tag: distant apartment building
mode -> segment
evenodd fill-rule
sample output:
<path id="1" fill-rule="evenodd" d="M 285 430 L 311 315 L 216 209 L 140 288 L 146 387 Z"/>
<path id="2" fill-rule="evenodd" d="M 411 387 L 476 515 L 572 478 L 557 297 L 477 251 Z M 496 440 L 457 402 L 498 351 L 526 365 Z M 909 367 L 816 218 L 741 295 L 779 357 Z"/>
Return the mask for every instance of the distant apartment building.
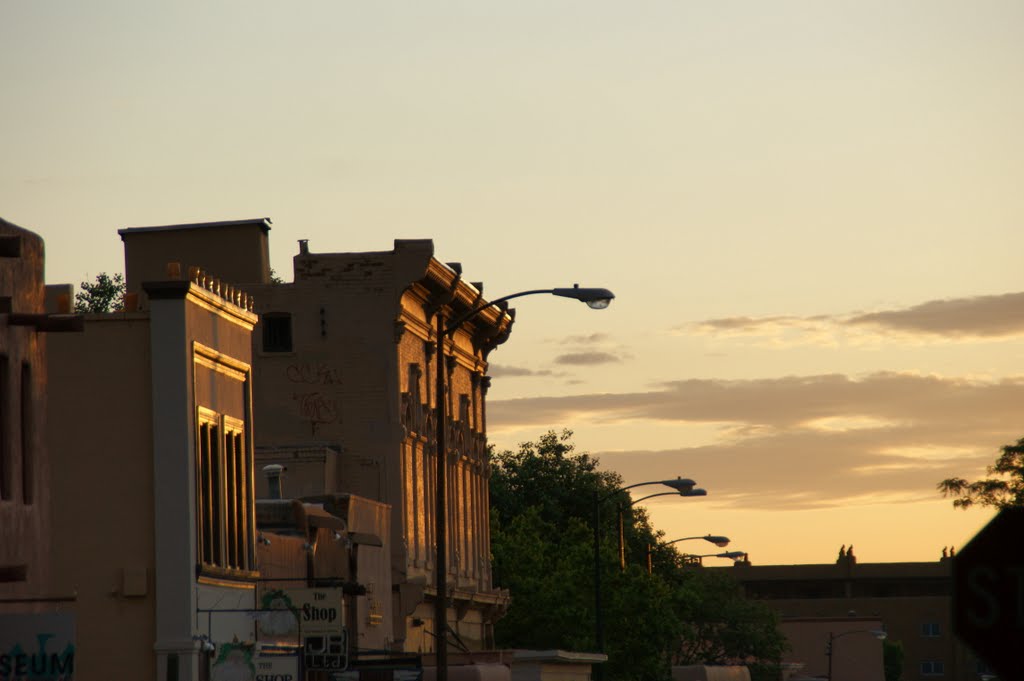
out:
<path id="1" fill-rule="evenodd" d="M 748 598 L 763 600 L 779 612 L 784 622 L 823 619 L 839 623 L 845 618 L 875 618 L 880 621 L 889 642 L 901 642 L 904 652 L 903 681 L 975 681 L 987 670 L 959 641 L 952 631 L 951 612 L 952 583 L 951 574 L 952 560 L 946 555 L 936 562 L 860 563 L 846 547 L 833 564 L 779 565 L 756 566 L 741 560 L 731 568 L 707 568 L 728 570 L 742 585 Z M 836 646 L 850 643 L 845 639 Z"/>
<path id="2" fill-rule="evenodd" d="M 38 235 L 0 219 L 0 677 L 24 671 L 63 673 L 74 664 L 74 627 L 73 592 L 55 590 L 50 577 L 51 553 L 50 460 L 44 436 L 46 395 L 46 336 L 53 332 L 75 330 L 80 320 L 68 314 L 71 303 L 66 291 L 44 287 L 44 242 Z"/>
<path id="3" fill-rule="evenodd" d="M 449 499 L 447 520 L 448 540 L 449 627 L 470 650 L 493 646 L 493 624 L 507 606 L 509 595 L 491 584 L 486 430 L 487 356 L 508 337 L 513 319 L 504 309 L 490 307 L 460 326 L 444 343 L 441 358 L 436 354 L 436 314 L 449 321 L 485 302 L 481 285 L 464 282 L 458 265 L 446 265 L 433 257 L 433 244 L 426 240 L 396 241 L 392 251 L 361 253 L 313 253 L 303 241 L 294 261 L 293 283 L 271 283 L 268 244 L 269 220 L 256 220 L 122 229 L 120 233 L 125 245 L 127 290 L 152 295 L 139 285 L 160 273 L 169 259 L 187 268 L 197 266 L 253 294 L 260 317 L 252 341 L 253 415 L 259 425 L 255 437 L 257 466 L 276 464 L 288 468 L 283 491 L 286 498 L 351 493 L 390 506 L 391 605 L 394 624 L 387 645 L 394 650 L 423 653 L 433 650 L 434 555 L 435 385 L 440 371 L 446 388 Z"/>

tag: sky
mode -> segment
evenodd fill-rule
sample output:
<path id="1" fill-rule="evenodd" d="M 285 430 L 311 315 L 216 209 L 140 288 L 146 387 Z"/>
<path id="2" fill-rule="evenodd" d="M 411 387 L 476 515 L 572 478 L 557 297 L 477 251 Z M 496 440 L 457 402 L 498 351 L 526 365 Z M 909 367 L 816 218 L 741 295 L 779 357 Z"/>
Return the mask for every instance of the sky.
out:
<path id="1" fill-rule="evenodd" d="M 390 250 L 395 238 L 432 238 L 441 261 L 462 263 L 467 281 L 483 281 L 486 296 L 574 284 L 608 287 L 618 298 L 600 313 L 568 300 L 537 295 L 519 300 L 513 337 L 490 356 L 489 437 L 500 450 L 569 427 L 577 444 L 631 484 L 681 475 L 709 490 L 706 498 L 643 502 L 666 539 L 724 533 L 756 564 L 827 563 L 851 543 L 860 562 L 937 560 L 945 546 L 962 546 L 992 515 L 985 510 L 955 511 L 934 486 L 948 476 L 978 477 L 1002 446 L 1024 436 L 1024 297 L 1019 254 L 1024 251 L 1024 87 L 1024 5 L 1015 0 L 793 1 L 437 1 L 181 2 L 8 0 L 0 5 L 0 216 L 46 238 L 48 283 L 75 282 L 124 269 L 117 228 L 269 216 L 273 268 L 287 280 L 300 238 L 315 252 Z M 694 553 L 718 550 L 698 542 L 677 545 Z"/>

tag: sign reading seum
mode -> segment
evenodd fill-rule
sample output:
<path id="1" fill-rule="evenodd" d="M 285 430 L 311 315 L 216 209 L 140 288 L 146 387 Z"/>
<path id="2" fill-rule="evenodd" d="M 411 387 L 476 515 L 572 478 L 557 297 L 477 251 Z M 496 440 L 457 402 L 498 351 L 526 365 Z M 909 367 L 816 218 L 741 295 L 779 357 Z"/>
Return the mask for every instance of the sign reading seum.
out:
<path id="1" fill-rule="evenodd" d="M 47 613 L 43 614 L 0 614 L 0 681 L 20 681 L 27 678 L 36 681 L 72 681 L 74 677 L 74 615 L 70 613 Z"/>

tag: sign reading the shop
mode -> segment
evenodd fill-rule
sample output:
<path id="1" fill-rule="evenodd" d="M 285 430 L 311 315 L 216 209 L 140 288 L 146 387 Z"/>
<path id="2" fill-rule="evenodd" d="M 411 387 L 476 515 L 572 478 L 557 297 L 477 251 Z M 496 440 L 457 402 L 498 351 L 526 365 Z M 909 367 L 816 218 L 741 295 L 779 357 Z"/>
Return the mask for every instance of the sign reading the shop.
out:
<path id="1" fill-rule="evenodd" d="M 297 655 L 268 654 L 262 653 L 255 660 L 255 681 L 297 681 L 299 677 L 298 666 L 299 659 Z"/>
<path id="2" fill-rule="evenodd" d="M 270 640 L 295 639 L 300 633 L 303 638 L 312 635 L 342 634 L 344 620 L 342 588 L 304 588 L 302 589 L 275 589 L 266 591 L 261 600 L 261 612 L 259 616 L 261 638 Z"/>

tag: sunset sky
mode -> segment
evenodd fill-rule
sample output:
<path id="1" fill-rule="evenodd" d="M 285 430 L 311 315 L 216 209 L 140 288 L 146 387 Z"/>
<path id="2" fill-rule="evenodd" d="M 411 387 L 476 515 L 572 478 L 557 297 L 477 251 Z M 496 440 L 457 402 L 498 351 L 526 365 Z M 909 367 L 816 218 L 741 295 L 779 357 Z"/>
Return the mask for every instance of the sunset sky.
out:
<path id="1" fill-rule="evenodd" d="M 485 296 L 577 283 L 614 289 L 617 301 L 602 313 L 550 296 L 522 299 L 512 339 L 491 355 L 490 440 L 503 449 L 552 429 L 572 428 L 577 443 L 631 483 L 683 474 L 709 490 L 706 499 L 652 501 L 648 507 L 666 538 L 724 533 L 757 564 L 831 562 L 844 543 L 864 562 L 938 559 L 944 545 L 962 546 L 991 513 L 956 511 L 935 492 L 936 481 L 951 475 L 978 476 L 1003 445 L 1024 436 L 1024 105 L 1024 2 L 1007 1 L 607 1 L 271 2 L 147 3 L 134 0 L 11 0 L 0 5 L 0 215 L 46 238 L 48 283 L 74 282 L 123 269 L 119 227 L 270 216 L 273 267 L 288 280 L 297 239 L 309 239 L 312 252 L 390 250 L 395 238 L 433 238 L 438 259 L 462 262 L 467 281 L 485 281 Z"/>

